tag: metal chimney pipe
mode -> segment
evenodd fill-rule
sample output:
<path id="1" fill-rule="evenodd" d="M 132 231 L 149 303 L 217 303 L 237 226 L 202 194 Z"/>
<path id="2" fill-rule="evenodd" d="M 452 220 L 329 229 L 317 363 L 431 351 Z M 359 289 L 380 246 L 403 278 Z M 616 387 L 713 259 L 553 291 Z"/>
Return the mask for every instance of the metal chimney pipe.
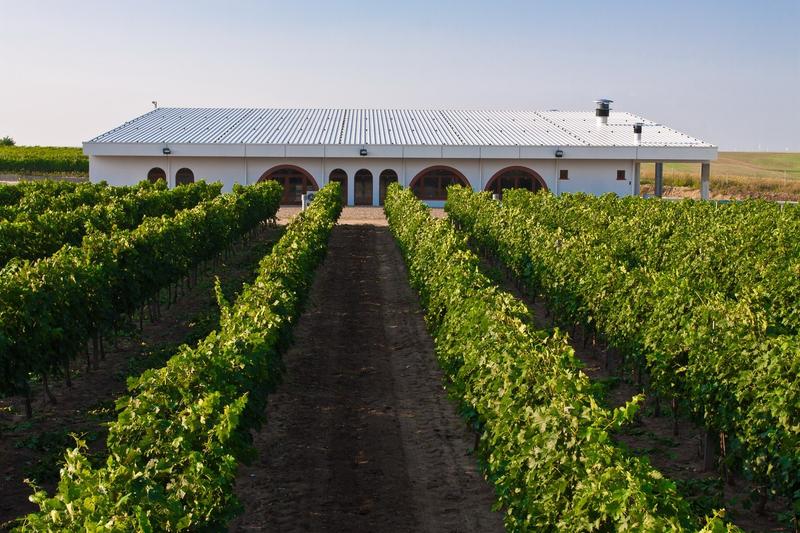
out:
<path id="1" fill-rule="evenodd" d="M 614 101 L 609 99 L 599 99 L 595 101 L 596 105 L 596 109 L 597 125 L 599 127 L 607 125 L 610 112 L 610 104 Z"/>
<path id="2" fill-rule="evenodd" d="M 638 146 L 639 145 L 641 144 L 642 139 L 642 135 L 643 123 L 636 123 L 633 125 L 634 137 L 634 144 Z"/>

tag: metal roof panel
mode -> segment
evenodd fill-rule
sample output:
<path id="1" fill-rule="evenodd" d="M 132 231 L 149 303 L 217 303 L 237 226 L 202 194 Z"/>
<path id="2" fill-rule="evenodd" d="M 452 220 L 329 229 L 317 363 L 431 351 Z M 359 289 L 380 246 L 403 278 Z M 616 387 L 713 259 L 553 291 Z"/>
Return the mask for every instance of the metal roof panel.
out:
<path id="1" fill-rule="evenodd" d="M 641 146 L 694 147 L 713 147 L 709 143 L 631 113 L 612 111 L 607 125 L 597 126 L 594 111 L 534 111 L 422 109 L 312 109 L 224 108 L 158 108 L 94 138 L 89 143 L 154 143 L 288 145 L 376 145 L 443 146 L 634 146 L 633 123 L 644 123 Z"/>

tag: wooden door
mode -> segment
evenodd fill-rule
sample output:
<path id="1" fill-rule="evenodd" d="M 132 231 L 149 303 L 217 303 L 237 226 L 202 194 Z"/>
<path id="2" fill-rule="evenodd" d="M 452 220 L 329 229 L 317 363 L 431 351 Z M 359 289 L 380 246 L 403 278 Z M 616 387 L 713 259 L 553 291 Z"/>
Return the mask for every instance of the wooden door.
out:
<path id="1" fill-rule="evenodd" d="M 355 205 L 372 205 L 372 175 L 370 171 L 363 169 L 357 172 L 354 179 L 355 193 Z"/>

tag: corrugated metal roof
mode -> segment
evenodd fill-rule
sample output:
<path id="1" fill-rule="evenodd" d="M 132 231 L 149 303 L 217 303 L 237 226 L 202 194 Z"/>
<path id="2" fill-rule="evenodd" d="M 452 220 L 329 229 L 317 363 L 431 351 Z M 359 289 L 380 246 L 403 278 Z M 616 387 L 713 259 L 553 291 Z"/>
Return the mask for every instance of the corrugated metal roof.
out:
<path id="1" fill-rule="evenodd" d="M 565 131 L 568 131 L 592 146 L 629 146 L 633 144 L 633 124 L 638 123 L 643 123 L 641 146 L 672 146 L 676 147 L 705 146 L 711 146 L 698 139 L 668 127 L 629 113 L 611 111 L 607 124 L 602 127 L 597 127 L 595 113 L 578 112 L 548 111 L 538 113 Z"/>
<path id="2" fill-rule="evenodd" d="M 612 111 L 607 125 L 597 127 L 594 111 L 540 111 L 364 109 L 277 109 L 255 108 L 158 108 L 93 139 L 89 143 L 167 143 L 289 145 L 407 145 L 458 146 L 634 146 L 633 123 L 644 123 L 641 146 L 698 147 L 712 147 L 708 143 L 630 113 Z"/>

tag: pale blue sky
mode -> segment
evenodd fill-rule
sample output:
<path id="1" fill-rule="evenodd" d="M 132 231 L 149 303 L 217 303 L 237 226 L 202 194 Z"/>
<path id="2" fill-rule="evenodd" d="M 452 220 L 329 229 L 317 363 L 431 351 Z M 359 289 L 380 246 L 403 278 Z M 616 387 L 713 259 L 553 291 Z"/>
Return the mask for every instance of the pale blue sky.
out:
<path id="1" fill-rule="evenodd" d="M 364 2 L 190 2 L 110 1 L 52 2 L 0 0 L 0 135 L 12 135 L 18 143 L 75 145 L 151 109 L 154 98 L 163 106 L 352 107 L 420 107 L 590 110 L 596 97 L 613 98 L 618 109 L 640 114 L 731 150 L 800 150 L 800 1 L 551 2 L 517 1 L 469 2 L 382 1 Z"/>

